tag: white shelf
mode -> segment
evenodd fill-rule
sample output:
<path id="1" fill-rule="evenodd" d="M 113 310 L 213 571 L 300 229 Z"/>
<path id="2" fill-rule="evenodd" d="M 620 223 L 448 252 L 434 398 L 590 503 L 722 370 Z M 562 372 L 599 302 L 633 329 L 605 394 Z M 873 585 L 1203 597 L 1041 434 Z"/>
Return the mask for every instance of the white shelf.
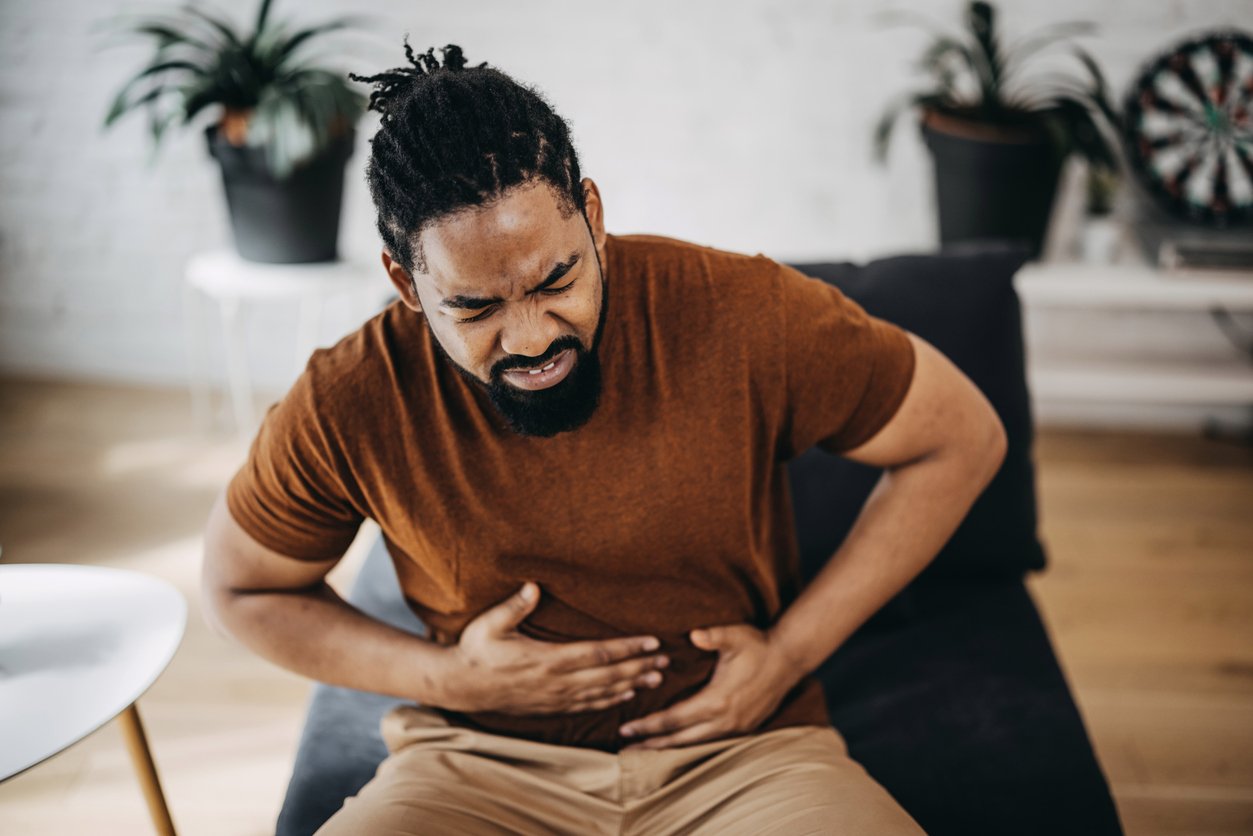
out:
<path id="1" fill-rule="evenodd" d="M 1230 311 L 1253 311 L 1253 272 L 1221 271 L 1194 271 L 1164 272 L 1143 263 L 1106 265 L 1061 262 L 1045 263 L 1036 262 L 1024 266 L 1017 274 L 1015 284 L 1024 306 L 1133 309 L 1208 310 L 1220 307 Z"/>
<path id="2" fill-rule="evenodd" d="M 1142 364 L 1107 362 L 1054 362 L 1033 363 L 1026 374 L 1033 397 L 1051 400 L 1159 404 L 1189 404 L 1200 405 L 1253 404 L 1253 366 L 1232 364 L 1190 365 Z"/>
<path id="3" fill-rule="evenodd" d="M 1023 266 L 1014 280 L 1025 311 L 1045 309 L 1202 312 L 1219 309 L 1238 314 L 1253 312 L 1253 272 L 1191 270 L 1165 272 L 1143 262 L 1100 265 L 1077 262 L 1036 262 Z M 1203 359 L 1174 361 L 1164 360 L 1124 361 L 1099 359 L 1069 360 L 1031 360 L 1027 374 L 1032 397 L 1038 401 L 1099 405 L 1216 407 L 1253 405 L 1253 365 L 1233 349 L 1232 360 L 1215 362 Z"/>

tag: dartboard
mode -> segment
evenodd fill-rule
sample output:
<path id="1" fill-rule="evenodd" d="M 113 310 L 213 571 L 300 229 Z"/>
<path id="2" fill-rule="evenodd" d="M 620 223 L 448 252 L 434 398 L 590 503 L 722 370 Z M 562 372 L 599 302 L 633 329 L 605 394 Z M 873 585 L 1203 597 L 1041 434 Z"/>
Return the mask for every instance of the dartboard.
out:
<path id="1" fill-rule="evenodd" d="M 1191 39 L 1151 62 L 1129 90 L 1125 101 L 1125 139 L 1130 164 L 1146 187 L 1168 210 L 1187 219 L 1214 226 L 1225 226 L 1253 220 L 1253 40 L 1246 32 L 1222 31 Z"/>

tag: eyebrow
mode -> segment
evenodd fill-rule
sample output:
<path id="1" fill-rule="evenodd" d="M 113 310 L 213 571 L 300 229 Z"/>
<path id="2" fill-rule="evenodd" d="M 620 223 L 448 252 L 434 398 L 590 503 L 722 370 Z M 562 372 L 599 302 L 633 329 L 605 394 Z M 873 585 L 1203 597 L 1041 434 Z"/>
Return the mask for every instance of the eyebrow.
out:
<path id="1" fill-rule="evenodd" d="M 456 295 L 446 298 L 441 302 L 441 306 L 447 308 L 475 310 L 505 301 L 500 297 L 476 297 L 465 295 Z M 570 254 L 566 260 L 554 266 L 547 276 L 542 282 L 526 292 L 528 296 L 541 291 L 558 281 L 570 271 L 580 259 L 580 254 L 576 251 Z"/>

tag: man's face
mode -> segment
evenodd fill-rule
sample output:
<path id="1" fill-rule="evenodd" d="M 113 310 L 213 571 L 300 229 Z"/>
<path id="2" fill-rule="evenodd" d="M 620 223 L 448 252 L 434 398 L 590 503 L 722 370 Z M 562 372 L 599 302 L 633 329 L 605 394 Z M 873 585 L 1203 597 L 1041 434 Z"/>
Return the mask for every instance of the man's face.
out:
<path id="1" fill-rule="evenodd" d="M 601 383 L 597 350 L 605 319 L 604 238 L 603 216 L 595 184 L 585 179 L 586 218 L 578 212 L 562 215 L 566 209 L 555 190 L 543 181 L 515 187 L 493 204 L 457 212 L 422 230 L 420 241 L 425 269 L 410 275 L 384 251 L 383 262 L 407 306 L 422 313 L 443 356 L 464 375 L 486 390 L 492 402 L 516 433 L 546 437 L 582 426 L 592 415 L 598 402 Z"/>

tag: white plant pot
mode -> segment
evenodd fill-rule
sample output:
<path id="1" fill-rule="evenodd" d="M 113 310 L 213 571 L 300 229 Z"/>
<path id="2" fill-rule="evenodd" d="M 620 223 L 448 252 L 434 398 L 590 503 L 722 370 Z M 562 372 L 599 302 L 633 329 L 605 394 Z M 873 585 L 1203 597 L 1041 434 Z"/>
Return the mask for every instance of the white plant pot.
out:
<path id="1" fill-rule="evenodd" d="M 1115 262 L 1120 254 L 1122 243 L 1122 226 L 1110 216 L 1100 216 L 1098 217 L 1088 217 L 1083 223 L 1080 241 L 1080 257 L 1085 263 L 1107 264 Z"/>

